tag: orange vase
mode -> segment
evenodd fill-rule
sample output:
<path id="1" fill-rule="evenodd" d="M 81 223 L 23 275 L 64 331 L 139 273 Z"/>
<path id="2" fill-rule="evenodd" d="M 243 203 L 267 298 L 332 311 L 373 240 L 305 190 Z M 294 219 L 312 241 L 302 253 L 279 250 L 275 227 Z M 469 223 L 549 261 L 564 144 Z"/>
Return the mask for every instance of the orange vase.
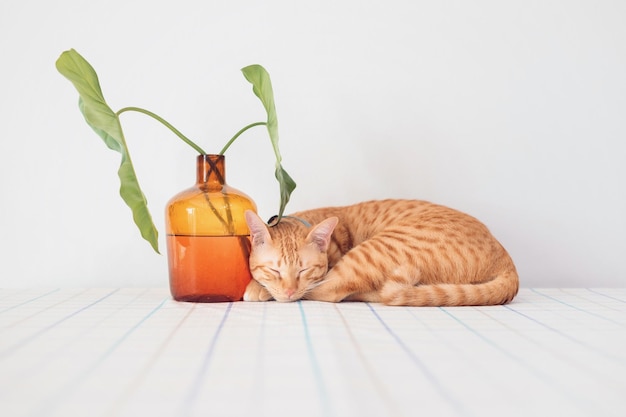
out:
<path id="1" fill-rule="evenodd" d="M 167 204 L 165 217 L 166 225 L 170 286 L 171 293 L 174 299 L 180 301 L 205 302 L 220 302 L 241 300 L 247 285 L 251 279 L 248 262 L 250 249 L 249 231 L 244 215 L 245 210 L 256 210 L 256 205 L 249 196 L 227 185 L 225 179 L 225 160 L 223 155 L 199 155 L 197 159 L 197 180 L 194 186 L 174 196 Z"/>

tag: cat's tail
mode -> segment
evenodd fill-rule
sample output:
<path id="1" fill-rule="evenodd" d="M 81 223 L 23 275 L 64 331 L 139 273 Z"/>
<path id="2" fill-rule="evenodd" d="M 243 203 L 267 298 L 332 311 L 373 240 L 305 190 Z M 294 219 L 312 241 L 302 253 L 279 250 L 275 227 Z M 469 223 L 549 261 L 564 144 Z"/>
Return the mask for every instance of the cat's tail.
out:
<path id="1" fill-rule="evenodd" d="M 519 288 L 519 279 L 515 267 L 512 265 L 489 281 L 473 284 L 438 284 L 413 286 L 395 281 L 388 281 L 381 290 L 381 301 L 386 305 L 423 306 L 473 306 L 506 304 L 514 298 Z"/>

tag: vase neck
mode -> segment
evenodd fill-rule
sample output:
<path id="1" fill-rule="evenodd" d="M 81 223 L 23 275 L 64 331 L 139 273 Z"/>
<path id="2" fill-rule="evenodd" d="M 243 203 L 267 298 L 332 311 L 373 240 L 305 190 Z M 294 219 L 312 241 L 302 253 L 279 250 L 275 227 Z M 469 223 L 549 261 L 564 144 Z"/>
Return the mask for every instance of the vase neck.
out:
<path id="1" fill-rule="evenodd" d="M 199 155 L 197 158 L 197 184 L 199 185 L 213 187 L 220 187 L 226 184 L 225 179 L 225 157 L 222 155 L 215 155 L 210 154 L 206 155 Z"/>

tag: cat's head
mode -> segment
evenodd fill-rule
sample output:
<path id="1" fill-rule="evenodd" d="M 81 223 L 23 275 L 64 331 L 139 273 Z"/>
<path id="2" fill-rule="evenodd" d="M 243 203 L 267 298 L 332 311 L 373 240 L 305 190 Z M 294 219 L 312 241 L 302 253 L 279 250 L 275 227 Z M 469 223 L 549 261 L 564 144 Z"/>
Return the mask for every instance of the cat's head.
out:
<path id="1" fill-rule="evenodd" d="M 321 283 L 328 270 L 328 260 L 326 252 L 330 243 L 331 235 L 338 221 L 336 217 L 329 218 L 308 229 L 297 220 L 288 219 L 282 221 L 277 225 L 270 228 L 252 211 L 246 211 L 245 216 L 250 230 L 252 245 L 250 257 L 250 268 L 253 278 L 268 290 L 275 300 L 282 302 L 295 301 L 302 298 L 307 292 Z"/>

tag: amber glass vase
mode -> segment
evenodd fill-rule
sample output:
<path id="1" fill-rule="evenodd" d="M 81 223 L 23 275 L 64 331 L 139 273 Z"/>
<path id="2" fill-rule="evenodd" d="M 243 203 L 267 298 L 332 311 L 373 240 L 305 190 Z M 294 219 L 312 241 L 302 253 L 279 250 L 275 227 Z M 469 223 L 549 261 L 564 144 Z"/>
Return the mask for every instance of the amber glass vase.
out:
<path id="1" fill-rule="evenodd" d="M 199 155 L 197 159 L 197 180 L 194 186 L 174 196 L 167 204 L 165 217 L 166 223 L 168 262 L 171 294 L 175 300 L 198 302 L 220 302 L 241 300 L 247 285 L 251 279 L 248 262 L 250 249 L 249 231 L 244 215 L 245 210 L 256 210 L 256 205 L 249 196 L 227 185 L 225 179 L 225 160 L 223 155 Z"/>

